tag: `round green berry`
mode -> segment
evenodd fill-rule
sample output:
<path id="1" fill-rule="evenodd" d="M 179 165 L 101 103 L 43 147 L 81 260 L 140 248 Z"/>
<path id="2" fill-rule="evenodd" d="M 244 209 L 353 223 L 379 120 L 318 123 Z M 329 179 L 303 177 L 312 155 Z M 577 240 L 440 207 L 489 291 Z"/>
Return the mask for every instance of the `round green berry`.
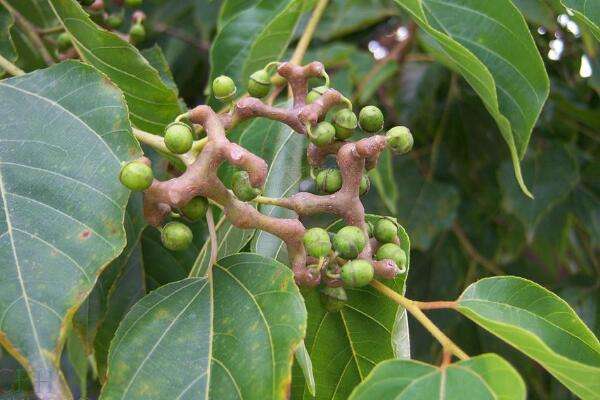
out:
<path id="1" fill-rule="evenodd" d="M 145 190 L 151 186 L 153 179 L 153 173 L 151 168 L 147 165 L 138 161 L 133 161 L 123 166 L 120 172 L 119 178 L 122 184 L 133 191 L 141 191 Z"/>
<path id="2" fill-rule="evenodd" d="M 414 142 L 413 136 L 408 128 L 403 126 L 396 126 L 387 131 L 386 136 L 388 145 L 391 150 L 399 154 L 404 154 L 408 152 L 412 149 Z"/>
<path id="3" fill-rule="evenodd" d="M 167 148 L 174 154 L 183 154 L 187 152 L 191 149 L 193 142 L 193 134 L 191 128 L 187 124 L 180 122 L 173 122 L 167 126 L 164 136 L 164 141 Z"/>
<path id="4" fill-rule="evenodd" d="M 134 8 L 138 8 L 142 6 L 143 2 L 143 0 L 125 0 L 125 4 L 127 7 Z"/>
<path id="5" fill-rule="evenodd" d="M 57 38 L 57 45 L 58 49 L 62 52 L 68 50 L 71 46 L 72 48 L 72 39 L 71 35 L 67 32 L 62 32 Z"/>
<path id="6" fill-rule="evenodd" d="M 146 31 L 142 23 L 136 23 L 131 26 L 129 33 L 130 40 L 133 44 L 137 44 L 145 40 L 146 36 Z"/>
<path id="7" fill-rule="evenodd" d="M 214 79 L 212 85 L 213 95 L 219 100 L 225 102 L 233 100 L 235 96 L 237 90 L 234 82 L 229 76 L 221 75 Z"/>
<path id="8" fill-rule="evenodd" d="M 329 193 L 329 194 L 337 192 L 342 186 L 342 177 L 341 172 L 337 169 L 324 169 L 317 174 L 316 181 L 317 190 L 322 193 Z"/>
<path id="9" fill-rule="evenodd" d="M 164 247 L 170 250 L 177 251 L 185 250 L 191 243 L 193 239 L 193 234 L 190 228 L 181 222 L 170 222 L 162 228 L 161 235 L 161 240 Z"/>
<path id="10" fill-rule="evenodd" d="M 357 127 L 357 117 L 355 113 L 348 109 L 341 109 L 334 115 L 333 120 L 333 124 L 335 128 L 336 134 L 336 138 L 340 140 L 344 140 L 349 138 Z"/>
<path id="11" fill-rule="evenodd" d="M 344 259 L 353 259 L 357 257 L 366 245 L 367 239 L 364 232 L 360 228 L 353 226 L 346 226 L 339 230 L 335 235 L 333 239 L 333 246 L 336 252 Z"/>
<path id="12" fill-rule="evenodd" d="M 370 221 L 366 221 L 366 226 L 367 232 L 369 237 L 373 237 L 374 227 L 374 226 Z"/>
<path id="13" fill-rule="evenodd" d="M 377 251 L 375 255 L 376 260 L 383 260 L 387 259 L 393 261 L 402 273 L 406 270 L 407 256 L 404 250 L 398 245 L 394 243 L 386 243 L 381 246 Z"/>
<path id="14" fill-rule="evenodd" d="M 323 95 L 329 88 L 328 86 L 319 86 L 314 88 L 308 93 L 308 94 L 306 98 L 306 103 L 309 104 L 313 103 L 315 101 Z"/>
<path id="15" fill-rule="evenodd" d="M 253 73 L 250 77 L 248 84 L 248 92 L 252 97 L 261 98 L 266 96 L 269 92 L 271 88 L 271 83 L 270 78 L 268 72 L 262 69 Z"/>
<path id="16" fill-rule="evenodd" d="M 334 126 L 328 122 L 324 121 L 317 124 L 316 128 L 311 132 L 309 138 L 312 143 L 319 147 L 327 145 L 333 142 L 335 137 L 336 132 Z"/>
<path id="17" fill-rule="evenodd" d="M 253 187 L 250 182 L 249 174 L 245 171 L 238 171 L 233 174 L 232 179 L 232 189 L 237 198 L 243 201 L 250 201 L 257 197 L 262 191 Z"/>
<path id="18" fill-rule="evenodd" d="M 117 29 L 122 25 L 124 20 L 122 14 L 111 14 L 106 18 L 106 23 L 109 27 L 113 29 Z"/>
<path id="19" fill-rule="evenodd" d="M 359 123 L 362 129 L 367 132 L 371 133 L 375 133 L 379 131 L 383 128 L 384 120 L 383 114 L 380 109 L 374 106 L 366 106 L 361 109 L 359 116 Z"/>
<path id="20" fill-rule="evenodd" d="M 361 287 L 370 283 L 374 276 L 374 269 L 371 263 L 365 260 L 354 260 L 347 263 L 342 267 L 341 274 L 341 278 L 345 285 L 349 287 Z"/>
<path id="21" fill-rule="evenodd" d="M 333 312 L 338 311 L 342 309 L 346 303 L 348 299 L 346 292 L 343 287 L 331 287 L 325 286 L 321 291 L 321 299 L 327 311 Z"/>
<path id="22" fill-rule="evenodd" d="M 280 75 L 279 73 L 275 73 L 271 78 L 270 80 L 274 85 L 278 87 L 283 86 L 287 84 L 287 80 Z"/>
<path id="23" fill-rule="evenodd" d="M 311 228 L 305 232 L 303 238 L 303 242 L 307 253 L 311 256 L 316 258 L 325 257 L 330 253 L 331 249 L 331 243 L 328 232 L 321 228 Z"/>
<path id="24" fill-rule="evenodd" d="M 180 210 L 183 216 L 192 221 L 198 220 L 204 217 L 206 213 L 209 206 L 208 200 L 205 197 L 199 196 L 193 198 L 184 206 Z"/>
<path id="25" fill-rule="evenodd" d="M 381 218 L 376 222 L 374 231 L 374 235 L 378 242 L 383 243 L 394 243 L 397 239 L 397 232 L 398 228 L 395 222 L 389 219 L 385 218 Z"/>
<path id="26" fill-rule="evenodd" d="M 365 174 L 363 174 L 361 178 L 359 190 L 359 195 L 361 195 L 361 196 L 368 192 L 370 188 L 370 181 L 369 177 Z"/>

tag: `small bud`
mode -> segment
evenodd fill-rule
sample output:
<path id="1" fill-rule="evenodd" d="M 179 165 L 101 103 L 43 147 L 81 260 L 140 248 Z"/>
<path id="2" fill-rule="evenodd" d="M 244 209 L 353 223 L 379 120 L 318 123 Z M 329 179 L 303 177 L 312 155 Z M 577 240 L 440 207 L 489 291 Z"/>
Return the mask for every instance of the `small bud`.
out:
<path id="1" fill-rule="evenodd" d="M 379 131 L 383 128 L 384 120 L 383 114 L 380 109 L 374 106 L 366 106 L 361 109 L 359 116 L 359 123 L 362 129 L 366 132 L 371 133 L 375 133 Z"/>
<path id="2" fill-rule="evenodd" d="M 321 228 L 311 228 L 305 232 L 303 238 L 303 242 L 307 253 L 311 256 L 316 258 L 325 257 L 330 253 L 331 249 L 331 243 L 328 232 Z"/>
<path id="3" fill-rule="evenodd" d="M 130 40 L 132 44 L 137 44 L 145 40 L 146 36 L 146 31 L 142 23 L 136 23 L 131 26 L 129 33 Z"/>
<path id="4" fill-rule="evenodd" d="M 250 182 L 249 174 L 245 171 L 238 171 L 233 174 L 232 179 L 232 189 L 237 198 L 243 201 L 250 201 L 257 197 L 261 192 L 260 190 L 253 187 Z"/>
<path id="5" fill-rule="evenodd" d="M 388 145 L 392 151 L 400 154 L 404 154 L 408 152 L 412 149 L 414 141 L 413 137 L 410 131 L 407 127 L 401 126 L 396 126 L 387 131 L 386 136 Z"/>
<path id="6" fill-rule="evenodd" d="M 237 91 L 236 86 L 234 82 L 229 76 L 221 75 L 213 80 L 212 86 L 213 94 L 217 99 L 223 102 L 227 102 L 233 100 Z"/>
<path id="7" fill-rule="evenodd" d="M 62 32 L 57 38 L 57 46 L 59 50 L 59 51 L 63 52 L 67 50 L 72 47 L 72 38 L 69 32 Z"/>
<path id="8" fill-rule="evenodd" d="M 164 247 L 173 251 L 178 251 L 185 250 L 191 243 L 193 239 L 193 234 L 190 228 L 181 222 L 170 222 L 163 227 L 161 233 L 161 240 Z"/>
<path id="9" fill-rule="evenodd" d="M 363 174 L 361 178 L 359 190 L 359 195 L 361 196 L 365 194 L 369 191 L 370 187 L 370 180 L 368 176 L 369 175 Z"/>
<path id="10" fill-rule="evenodd" d="M 366 245 L 367 239 L 364 233 L 360 228 L 353 226 L 346 226 L 339 230 L 334 237 L 333 242 L 333 246 L 336 252 L 343 258 L 347 260 L 356 258 L 364 248 Z"/>
<path id="11" fill-rule="evenodd" d="M 376 222 L 374 231 L 374 235 L 378 242 L 383 243 L 394 243 L 397 239 L 397 232 L 398 228 L 395 222 L 387 218 L 381 218 Z"/>
<path id="12" fill-rule="evenodd" d="M 261 98 L 265 97 L 269 92 L 271 88 L 271 83 L 270 78 L 268 72 L 262 69 L 253 73 L 250 77 L 248 84 L 248 92 L 252 97 Z"/>
<path id="13" fill-rule="evenodd" d="M 183 154 L 187 152 L 191 149 L 193 142 L 193 134 L 191 128 L 187 124 L 180 122 L 173 122 L 166 127 L 164 138 L 166 147 L 174 154 Z"/>
<path id="14" fill-rule="evenodd" d="M 198 196 L 193 198 L 184 206 L 180 210 L 181 214 L 188 219 L 192 221 L 198 220 L 204 217 L 208 209 L 209 205 L 208 200 L 204 197 Z"/>
<path id="15" fill-rule="evenodd" d="M 400 271 L 402 273 L 406 271 L 407 261 L 407 256 L 404 250 L 398 245 L 394 243 L 386 243 L 380 247 L 377 251 L 375 255 L 375 260 L 392 260 L 396 265 Z"/>
<path id="16" fill-rule="evenodd" d="M 332 143 L 334 140 L 336 132 L 334 126 L 328 122 L 324 121 L 317 124 L 316 128 L 310 132 L 309 138 L 312 143 L 319 147 L 325 146 Z"/>
<path id="17" fill-rule="evenodd" d="M 121 170 L 119 177 L 122 184 L 133 191 L 141 191 L 145 190 L 151 186 L 153 179 L 152 169 L 147 165 L 138 161 L 134 161 L 126 164 Z"/>
<path id="18" fill-rule="evenodd" d="M 347 263 L 342 267 L 341 274 L 341 278 L 345 285 L 349 287 L 361 287 L 370 283 L 374 276 L 374 270 L 372 264 L 365 260 L 354 260 Z"/>
<path id="19" fill-rule="evenodd" d="M 335 128 L 336 134 L 336 138 L 340 140 L 344 140 L 349 138 L 357 127 L 358 123 L 356 114 L 348 109 L 341 109 L 334 115 L 333 120 L 333 124 Z"/>
<path id="20" fill-rule="evenodd" d="M 341 172 L 337 169 L 324 169 L 317 174 L 316 181 L 317 190 L 322 193 L 329 193 L 329 194 L 337 192 L 341 188 L 342 184 L 342 177 Z"/>
<path id="21" fill-rule="evenodd" d="M 320 86 L 313 88 L 308 94 L 306 98 L 306 103 L 309 104 L 313 103 L 315 101 L 323 95 L 329 88 L 330 87 L 324 86 Z"/>
<path id="22" fill-rule="evenodd" d="M 124 20 L 123 15 L 118 13 L 114 13 L 116 14 L 111 14 L 107 17 L 106 22 L 107 25 L 112 29 L 118 29 L 123 24 Z"/>

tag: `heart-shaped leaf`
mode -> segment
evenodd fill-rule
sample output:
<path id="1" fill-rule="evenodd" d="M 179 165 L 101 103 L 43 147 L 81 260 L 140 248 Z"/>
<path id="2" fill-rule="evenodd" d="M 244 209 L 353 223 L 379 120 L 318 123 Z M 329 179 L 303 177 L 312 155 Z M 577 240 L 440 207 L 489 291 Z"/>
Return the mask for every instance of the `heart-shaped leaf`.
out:
<path id="1" fill-rule="evenodd" d="M 521 278 L 508 276 L 483 279 L 469 286 L 458 299 L 458 311 L 489 331 L 534 359 L 574 393 L 584 399 L 596 398 L 600 390 L 600 342 L 565 301 L 536 283 Z"/>
<path id="2" fill-rule="evenodd" d="M 162 134 L 165 126 L 181 113 L 176 93 L 173 88 L 165 84 L 157 72 L 139 52 L 134 46 L 125 41 L 115 34 L 102 29 L 92 22 L 79 3 L 74 0 L 49 0 L 52 7 L 66 29 L 72 36 L 74 45 L 82 59 L 107 75 L 123 92 L 129 108 L 132 123 L 137 127 L 146 131 L 157 134 Z"/>
<path id="3" fill-rule="evenodd" d="M 133 307 L 120 326 L 111 347 L 109 358 L 108 381 L 103 390 L 101 399 L 194 399 L 201 398 L 224 399 L 285 399 L 291 377 L 292 352 L 299 344 L 304 334 L 306 321 L 306 311 L 290 270 L 284 265 L 254 254 L 242 253 L 221 259 L 213 268 L 211 278 L 190 278 L 166 285 L 149 294 Z M 177 371 L 167 375 L 164 371 Z"/>
<path id="4" fill-rule="evenodd" d="M 316 385 L 316 399 L 347 399 L 353 388 L 362 381 L 376 364 L 387 359 L 398 357 L 409 357 L 408 326 L 405 311 L 369 286 L 355 289 L 346 288 L 348 303 L 339 311 L 327 311 L 322 302 L 321 295 L 318 289 L 303 292 L 308 312 L 308 325 L 305 343 L 312 362 Z M 399 293 L 404 293 L 406 274 L 402 274 L 394 280 L 384 282 Z M 293 399 L 313 399 L 307 386 L 305 387 L 294 387 Z M 408 256 L 410 255 L 410 241 L 403 228 L 399 227 L 398 231 L 402 247 Z M 333 232 L 344 226 L 343 221 L 338 221 L 328 229 Z M 368 215 L 367 220 L 374 222 L 381 217 Z"/>
<path id="5" fill-rule="evenodd" d="M 526 24 L 522 16 L 510 0 L 481 1 L 475 0 L 394 0 L 407 10 L 423 30 L 431 37 L 436 48 L 434 54 L 463 76 L 478 94 L 498 125 L 511 153 L 515 175 L 522 190 L 529 194 L 522 177 L 519 161 L 525 153 L 533 127 L 547 98 L 549 90 L 549 81 L 541 58 Z"/>
<path id="6" fill-rule="evenodd" d="M 131 132 L 126 107 L 121 92 L 93 68 L 76 62 L 66 62 L 41 71 L 0 82 L 0 138 L 0 189 L 2 201 L 0 248 L 0 342 L 26 367 L 39 398 L 71 398 L 59 369 L 60 355 L 68 326 L 74 312 L 93 287 L 101 270 L 121 252 L 126 243 L 123 222 L 129 192 L 117 180 L 121 161 L 139 157 L 140 149 Z"/>
<path id="7" fill-rule="evenodd" d="M 575 16 L 589 27 L 596 39 L 600 41 L 600 7 L 595 1 L 581 0 L 561 0 L 561 3 L 568 9 L 573 12 Z"/>
<path id="8" fill-rule="evenodd" d="M 277 61 L 284 53 L 290 41 L 301 12 L 304 1 L 297 0 L 262 0 L 256 2 L 226 20 L 213 41 L 210 54 L 211 72 L 209 83 L 218 75 L 228 75 L 237 83 L 239 88 L 245 88 L 249 76 L 255 71 L 262 68 L 270 61 Z"/>
<path id="9" fill-rule="evenodd" d="M 484 354 L 439 368 L 431 365 L 412 360 L 391 360 L 383 362 L 377 365 L 363 383 L 358 386 L 348 400 L 397 399 L 460 400 L 464 399 L 475 400 L 509 399 L 514 400 L 524 400 L 526 396 L 526 389 L 523 380 L 516 370 L 507 361 L 495 354 Z"/>

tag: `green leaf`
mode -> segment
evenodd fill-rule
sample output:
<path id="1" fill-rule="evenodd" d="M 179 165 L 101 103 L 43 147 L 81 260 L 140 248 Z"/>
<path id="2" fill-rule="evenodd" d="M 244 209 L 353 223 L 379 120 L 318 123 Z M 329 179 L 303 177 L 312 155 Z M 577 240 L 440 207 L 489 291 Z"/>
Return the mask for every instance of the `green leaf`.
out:
<path id="1" fill-rule="evenodd" d="M 535 197 L 533 201 L 522 194 L 511 178 L 510 165 L 504 162 L 498 173 L 498 180 L 502 193 L 502 205 L 505 210 L 515 215 L 522 223 L 530 235 L 534 232 L 542 216 L 549 211 L 569 194 L 577 184 L 579 177 L 579 169 L 577 160 L 572 150 L 568 145 L 550 142 L 548 148 L 538 150 L 532 159 L 528 159 L 523 163 L 526 167 L 526 175 Z"/>
<path id="2" fill-rule="evenodd" d="M 442 53 L 453 69 L 460 73 L 480 96 L 484 104 L 497 123 L 510 151 L 516 178 L 524 193 L 529 194 L 522 177 L 519 161 L 525 153 L 531 133 L 549 92 L 549 80 L 542 61 L 526 24 L 522 16 L 510 0 L 485 1 L 473 0 L 394 0 L 407 10 L 423 30 L 427 32 L 436 42 L 438 46 L 437 53 Z"/>
<path id="3" fill-rule="evenodd" d="M 79 381 L 79 386 L 81 393 L 81 398 L 87 398 L 87 378 L 89 365 L 84 342 L 83 341 L 74 330 L 70 330 L 66 341 L 67 353 L 68 358 Z"/>
<path id="4" fill-rule="evenodd" d="M 323 307 L 318 289 L 303 292 L 308 312 L 308 326 L 305 341 L 313 366 L 316 385 L 316 399 L 347 399 L 353 388 L 362 381 L 377 363 L 395 357 L 408 357 L 409 342 L 405 311 L 369 286 L 355 289 L 346 289 L 349 300 L 345 307 L 340 312 L 329 312 Z M 405 288 L 406 273 L 384 283 L 400 293 L 404 293 Z M 410 255 L 410 241 L 403 228 L 399 227 L 398 231 L 402 247 L 408 256 Z M 313 399 L 306 387 L 295 387 L 293 399 Z M 343 223 L 339 220 L 328 229 L 333 232 L 342 227 Z M 378 216 L 368 215 L 366 219 L 372 222 L 377 221 Z"/>
<path id="5" fill-rule="evenodd" d="M 396 216 L 409 233 L 413 247 L 423 250 L 428 250 L 438 234 L 450 228 L 455 218 L 460 200 L 457 189 L 451 185 L 433 180 L 426 180 L 413 159 L 403 158 L 396 163 L 396 168 L 402 172 L 402 177 Z"/>
<path id="6" fill-rule="evenodd" d="M 574 393 L 584 399 L 596 398 L 600 390 L 600 342 L 564 300 L 537 284 L 521 278 L 508 276 L 483 279 L 469 286 L 459 298 L 457 310 L 484 328 L 534 359 Z"/>
<path id="7" fill-rule="evenodd" d="M 574 13 L 578 20 L 582 21 L 589 27 L 596 39 L 600 41 L 600 7 L 595 1 L 581 0 L 561 0 L 561 3 L 568 9 Z"/>
<path id="8" fill-rule="evenodd" d="M 52 7 L 66 29 L 72 35 L 74 44 L 82 59 L 107 75 L 123 92 L 129 108 L 132 124 L 141 129 L 156 134 L 162 134 L 165 126 L 181 113 L 176 93 L 171 86 L 164 83 L 158 73 L 148 62 L 133 45 L 128 43 L 115 34 L 102 29 L 93 23 L 76 0 L 49 0 Z"/>
<path id="9" fill-rule="evenodd" d="M 299 0 L 261 0 L 230 18 L 225 22 L 213 41 L 210 53 L 211 72 L 209 83 L 218 75 L 228 75 L 238 84 L 238 94 L 241 94 L 251 73 L 264 67 L 268 62 L 279 60 L 284 53 L 290 41 L 302 9 L 303 1 Z"/>
<path id="10" fill-rule="evenodd" d="M 103 390 L 101 399 L 164 399 L 171 398 L 188 399 L 207 398 L 220 399 L 285 399 L 291 376 L 292 353 L 305 334 L 306 312 L 291 272 L 285 265 L 253 254 L 243 253 L 221 259 L 213 268 L 211 281 L 205 278 L 191 278 L 166 285 L 148 295 L 136 304 L 120 326 L 111 348 L 109 359 L 108 381 Z M 167 375 L 164 371 L 177 371 Z"/>
<path id="11" fill-rule="evenodd" d="M 2 195 L 2 206 L 0 248 L 0 341 L 27 369 L 39 397 L 69 399 L 71 395 L 59 370 L 60 355 L 68 326 L 74 312 L 90 291 L 103 268 L 122 251 L 125 245 L 124 214 L 129 193 L 117 180 L 121 161 L 139 157 L 140 149 L 131 133 L 126 107 L 120 91 L 92 68 L 76 62 L 66 62 L 50 68 L 0 82 L 0 138 L 0 191 Z"/>
<path id="12" fill-rule="evenodd" d="M 522 378 L 518 373 L 506 360 L 495 354 L 483 354 L 470 359 L 457 362 L 441 368 L 412 360 L 388 360 L 377 365 L 363 383 L 354 390 L 348 400 L 397 399 L 438 399 L 459 400 L 463 399 L 476 400 L 510 399 L 517 400 L 526 398 L 526 388 Z"/>
<path id="13" fill-rule="evenodd" d="M 554 13 L 552 7 L 543 0 L 513 0 L 514 4 L 518 7 L 528 21 L 535 24 L 543 26 L 550 29 L 556 29 L 557 26 Z"/>
<path id="14" fill-rule="evenodd" d="M 12 40 L 11 33 L 11 28 L 13 27 L 14 21 L 11 14 L 0 4 L 0 55 L 6 59 L 12 62 L 16 61 L 17 55 L 16 50 Z M 0 67 L 0 76 L 3 71 Z"/>

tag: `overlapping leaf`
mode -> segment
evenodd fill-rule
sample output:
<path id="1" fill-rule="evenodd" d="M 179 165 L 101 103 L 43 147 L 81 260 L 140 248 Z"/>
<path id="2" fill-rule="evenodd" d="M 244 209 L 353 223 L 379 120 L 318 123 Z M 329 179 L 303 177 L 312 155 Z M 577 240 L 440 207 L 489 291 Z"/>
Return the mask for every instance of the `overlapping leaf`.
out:
<path id="1" fill-rule="evenodd" d="M 139 52 L 134 46 L 128 43 L 115 34 L 102 29 L 92 22 L 80 5 L 74 0 L 49 0 L 52 7 L 64 26 L 73 38 L 74 45 L 83 59 L 107 75 L 124 93 L 129 109 L 132 122 L 138 128 L 157 134 L 162 134 L 164 127 L 173 120 L 180 112 L 176 93 L 171 86 L 164 83 L 158 73 Z"/>
<path id="2" fill-rule="evenodd" d="M 427 32 L 434 40 L 437 48 L 435 54 L 441 56 L 446 63 L 464 77 L 479 95 L 498 125 L 511 153 L 515 174 L 521 188 L 525 193 L 529 193 L 522 178 L 519 161 L 525 153 L 533 127 L 538 117 L 549 92 L 549 81 L 542 61 L 526 24 L 522 16 L 510 0 L 485 1 L 473 0 L 395 0 L 409 12 L 423 30 Z"/>
<path id="3" fill-rule="evenodd" d="M 526 396 L 526 389 L 523 380 L 516 370 L 504 359 L 494 354 L 484 354 L 440 368 L 413 360 L 391 360 L 383 362 L 376 366 L 366 380 L 354 390 L 349 400 L 396 399 L 413 399 L 418 398 L 432 400 L 460 400 L 464 399 L 477 400 L 507 399 L 516 400 L 524 400 Z"/>
<path id="4" fill-rule="evenodd" d="M 590 0 L 561 0 L 561 2 L 565 7 L 573 12 L 577 18 L 584 22 L 589 27 L 596 39 L 600 41 L 600 7 L 596 1 Z"/>
<path id="5" fill-rule="evenodd" d="M 0 191 L 2 195 L 2 207 L 0 243 L 0 341 L 24 366 L 32 379 L 38 397 L 69 399 L 70 393 L 58 368 L 67 327 L 75 310 L 91 290 L 102 268 L 120 253 L 125 245 L 123 220 L 129 192 L 119 183 L 117 177 L 121 161 L 139 157 L 140 149 L 131 134 L 126 108 L 121 92 L 92 68 L 76 62 L 67 62 L 48 69 L 0 82 L 0 138 Z"/>
<path id="6" fill-rule="evenodd" d="M 306 311 L 290 270 L 284 265 L 254 254 L 242 253 L 222 259 L 213 267 L 212 278 L 190 278 L 163 286 L 142 299 L 131 311 L 121 325 L 111 346 L 109 360 L 108 381 L 103 390 L 102 399 L 126 398 L 131 399 L 194 399 L 201 398 L 224 399 L 285 399 L 290 380 L 292 353 L 303 337 L 306 323 Z M 165 370 L 177 372 L 165 374 Z"/>
<path id="7" fill-rule="evenodd" d="M 536 283 L 517 277 L 495 277 L 478 281 L 467 288 L 458 300 L 458 311 L 489 331 L 534 359 L 574 393 L 584 399 L 594 399 L 600 392 L 600 342 L 565 301 Z"/>

